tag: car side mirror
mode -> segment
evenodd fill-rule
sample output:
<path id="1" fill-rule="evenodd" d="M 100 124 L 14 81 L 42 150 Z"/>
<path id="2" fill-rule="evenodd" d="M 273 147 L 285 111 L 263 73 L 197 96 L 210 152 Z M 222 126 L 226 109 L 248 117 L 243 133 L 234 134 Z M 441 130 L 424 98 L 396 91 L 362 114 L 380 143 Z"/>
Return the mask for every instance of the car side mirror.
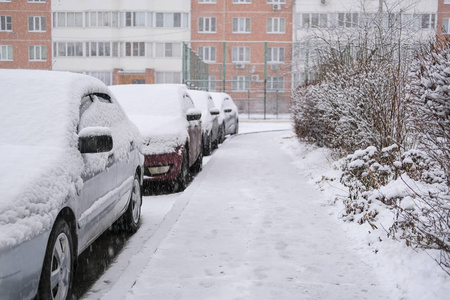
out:
<path id="1" fill-rule="evenodd" d="M 232 109 L 230 108 L 225 108 L 224 111 L 226 113 L 231 113 L 232 111 Z"/>
<path id="2" fill-rule="evenodd" d="M 219 109 L 215 108 L 213 108 L 210 110 L 210 114 L 213 115 L 219 115 L 220 113 Z"/>
<path id="3" fill-rule="evenodd" d="M 108 152 L 113 149 L 113 141 L 111 132 L 109 128 L 97 127 L 89 127 L 81 130 L 79 134 L 79 142 L 78 146 L 81 153 L 99 153 Z"/>
<path id="4" fill-rule="evenodd" d="M 189 121 L 193 121 L 200 120 L 201 116 L 202 115 L 200 110 L 194 109 L 192 108 L 187 111 L 187 120 Z"/>

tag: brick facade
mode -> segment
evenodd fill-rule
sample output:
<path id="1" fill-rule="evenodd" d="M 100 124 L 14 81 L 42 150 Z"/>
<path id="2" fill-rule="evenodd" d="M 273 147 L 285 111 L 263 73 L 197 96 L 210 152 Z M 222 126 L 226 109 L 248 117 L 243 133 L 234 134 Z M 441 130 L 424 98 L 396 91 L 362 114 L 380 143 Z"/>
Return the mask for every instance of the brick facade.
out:
<path id="1" fill-rule="evenodd" d="M 12 30 L 3 30 L 4 28 L 0 31 L 0 44 L 3 55 L 0 59 L 0 68 L 29 69 L 51 69 L 52 63 L 52 47 L 51 43 L 52 39 L 51 8 L 50 0 L 43 2 L 30 2 L 26 0 L 13 0 L 10 2 L 0 2 L 0 16 L 5 17 L 11 17 L 12 23 Z M 36 31 L 30 31 L 28 27 L 29 17 L 35 17 L 33 26 Z M 7 57 L 5 50 L 7 46 L 12 46 L 12 60 Z M 45 17 L 45 25 L 41 21 L 40 17 Z M 34 52 L 30 56 L 30 51 Z"/>
<path id="2" fill-rule="evenodd" d="M 215 59 L 208 62 L 210 76 L 215 76 L 216 82 L 210 82 L 211 90 L 224 91 L 231 95 L 236 103 L 241 113 L 256 113 L 260 114 L 266 112 L 272 114 L 288 112 L 291 90 L 291 78 L 290 65 L 292 49 L 292 31 L 293 1 L 287 0 L 274 9 L 274 5 L 267 0 L 259 1 L 254 0 L 249 3 L 236 3 L 232 0 L 218 0 L 213 3 L 202 3 L 198 0 L 191 0 L 191 48 L 198 53 L 202 52 L 200 47 L 215 47 Z M 283 48 L 284 60 L 276 64 L 270 60 L 265 64 L 265 55 L 270 49 L 268 48 Z M 235 47 L 248 48 L 250 57 L 245 57 L 243 61 L 233 61 L 233 52 Z M 215 32 L 205 32 L 205 19 L 215 18 Z M 233 29 L 239 28 L 237 22 L 245 22 L 240 26 L 241 32 L 234 32 Z M 235 78 L 240 78 L 240 82 L 232 82 Z M 273 81 L 280 77 L 284 78 L 275 83 Z M 270 33 L 270 27 L 276 32 Z M 265 90 L 265 78 L 268 79 Z M 277 30 L 283 26 L 283 30 Z M 200 28 L 203 23 L 204 29 Z M 268 26 L 269 21 L 272 26 Z"/>

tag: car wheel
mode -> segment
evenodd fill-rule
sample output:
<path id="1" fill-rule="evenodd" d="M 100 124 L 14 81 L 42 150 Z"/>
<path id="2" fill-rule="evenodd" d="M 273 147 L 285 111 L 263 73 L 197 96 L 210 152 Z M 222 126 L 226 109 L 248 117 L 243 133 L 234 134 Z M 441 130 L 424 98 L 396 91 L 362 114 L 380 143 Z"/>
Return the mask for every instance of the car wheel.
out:
<path id="1" fill-rule="evenodd" d="M 38 299 L 64 300 L 70 298 L 70 294 L 74 267 L 74 253 L 72 235 L 69 226 L 65 220 L 59 219 L 55 224 L 51 233 L 47 247 L 44 260 L 42 272 L 39 284 Z"/>
<path id="2" fill-rule="evenodd" d="M 200 151 L 199 155 L 198 155 L 197 159 L 192 167 L 192 171 L 196 173 L 198 173 L 202 170 L 203 162 L 203 151 Z M 203 149 L 203 142 L 202 140 L 202 146 L 201 146 Z"/>
<path id="3" fill-rule="evenodd" d="M 180 173 L 177 180 L 176 179 L 174 190 L 179 191 L 183 191 L 187 186 L 189 178 L 189 163 L 188 150 L 189 149 L 185 148 L 183 154 L 182 163 Z"/>
<path id="4" fill-rule="evenodd" d="M 219 139 L 219 143 L 223 143 L 225 139 L 225 126 L 223 123 L 220 129 Z"/>
<path id="5" fill-rule="evenodd" d="M 124 228 L 127 231 L 133 233 L 137 231 L 139 227 L 139 225 L 141 214 L 142 196 L 141 192 L 140 179 L 138 174 L 136 174 L 134 179 L 128 208 L 122 217 Z"/>
<path id="6" fill-rule="evenodd" d="M 239 122 L 240 121 L 236 120 L 235 125 L 235 129 L 233 134 L 235 135 L 238 134 L 239 128 Z"/>
<path id="7" fill-rule="evenodd" d="M 213 147 L 212 142 L 211 135 L 207 135 L 206 142 L 203 147 L 203 155 L 206 156 L 211 155 L 212 149 Z"/>

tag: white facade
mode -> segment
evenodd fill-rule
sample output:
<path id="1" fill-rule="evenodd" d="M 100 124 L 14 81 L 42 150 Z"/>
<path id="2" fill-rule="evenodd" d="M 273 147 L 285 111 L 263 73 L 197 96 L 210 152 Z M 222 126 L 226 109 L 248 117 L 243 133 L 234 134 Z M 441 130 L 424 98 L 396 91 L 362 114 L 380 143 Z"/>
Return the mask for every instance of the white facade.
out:
<path id="1" fill-rule="evenodd" d="M 342 38 L 351 31 L 351 27 L 358 27 L 363 18 L 379 12 L 383 12 L 383 26 L 389 26 L 390 18 L 398 16 L 400 13 L 402 25 L 406 28 L 403 37 L 411 43 L 422 41 L 426 41 L 435 36 L 437 20 L 438 0 L 295 0 L 294 17 L 293 44 L 294 42 L 293 53 L 294 63 L 293 68 L 296 78 L 297 84 L 304 84 L 308 79 L 308 65 L 311 61 L 311 57 L 314 51 L 314 38 L 318 32 L 330 32 L 336 36 L 327 36 L 331 39 Z M 339 28 L 342 28 L 341 34 Z"/>
<path id="2" fill-rule="evenodd" d="M 126 72 L 143 72 L 147 69 L 154 69 L 157 80 L 165 82 L 181 82 L 182 56 L 182 42 L 190 42 L 190 0 L 167 0 L 163 1 L 135 0 L 131 1 L 119 0 L 54 0 L 52 6 L 53 70 L 60 70 L 86 73 L 100 78 L 108 84 L 112 84 L 113 69 L 120 69 Z"/>

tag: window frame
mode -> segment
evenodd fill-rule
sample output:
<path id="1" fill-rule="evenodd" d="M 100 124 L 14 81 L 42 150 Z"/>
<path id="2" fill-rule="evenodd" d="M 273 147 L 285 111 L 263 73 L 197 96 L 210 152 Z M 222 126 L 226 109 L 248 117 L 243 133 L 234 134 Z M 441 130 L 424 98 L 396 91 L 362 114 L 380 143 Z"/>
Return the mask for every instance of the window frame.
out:
<path id="1" fill-rule="evenodd" d="M 238 34 L 242 33 L 246 34 L 251 33 L 251 18 L 249 17 L 233 17 L 232 24 L 232 32 L 234 33 L 238 33 Z M 244 28 L 243 29 L 243 30 L 240 29 Z"/>
<path id="2" fill-rule="evenodd" d="M 46 21 L 47 23 L 47 18 L 44 16 L 28 16 L 28 32 L 46 32 L 47 30 L 47 26 Z M 37 29 L 36 30 L 36 25 L 39 24 L 39 28 Z M 45 28 L 43 30 L 42 28 L 43 24 Z M 30 29 L 30 25 L 32 25 L 32 29 Z M 39 22 L 35 22 L 38 20 L 39 20 Z M 30 22 L 31 20 L 31 24 Z"/>
<path id="3" fill-rule="evenodd" d="M 241 46 L 233 46 L 232 49 L 232 63 L 242 64 L 243 63 L 250 63 L 251 61 L 251 47 Z M 243 59 L 242 60 L 239 58 L 243 57 Z"/>
<path id="4" fill-rule="evenodd" d="M 237 92 L 241 92 L 248 91 L 250 88 L 250 81 L 248 76 L 245 76 L 240 75 L 236 76 L 232 76 L 232 90 Z"/>
<path id="5" fill-rule="evenodd" d="M 29 45 L 29 53 L 28 57 L 30 62 L 46 62 L 47 60 L 47 47 L 44 45 Z M 35 55 L 38 54 L 39 52 L 39 55 Z M 39 58 L 36 57 L 40 56 L 39 57 Z M 33 53 L 33 58 L 32 56 Z"/>
<path id="6" fill-rule="evenodd" d="M 212 46 L 199 46 L 197 51 L 200 58 L 205 62 L 216 62 L 216 56 L 217 52 L 216 47 Z"/>
<path id="7" fill-rule="evenodd" d="M 216 33 L 217 31 L 217 18 L 215 17 L 199 17 L 198 20 L 198 33 Z M 210 28 L 210 30 L 205 30 L 207 25 L 205 21 L 208 21 L 208 25 Z"/>
<path id="8" fill-rule="evenodd" d="M 266 33 L 269 34 L 285 34 L 286 32 L 286 18 L 278 17 L 268 17 L 266 23 Z M 274 29 L 276 26 L 278 29 L 276 32 Z"/>
<path id="9" fill-rule="evenodd" d="M 12 61 L 14 60 L 13 53 L 14 55 L 14 50 L 13 45 L 0 45 L 0 61 Z M 6 58 L 3 57 L 3 53 L 6 53 Z"/>
<path id="10" fill-rule="evenodd" d="M 272 64 L 278 64 L 285 63 L 285 58 L 286 52 L 284 47 L 268 47 L 268 50 L 267 55 L 268 55 L 267 59 L 267 63 Z M 282 58 L 282 59 L 279 58 L 283 57 Z"/>
<path id="11" fill-rule="evenodd" d="M 1 15 L 0 18 L 0 32 L 12 32 L 12 16 L 8 15 Z M 2 26 L 2 22 L 3 23 L 5 27 L 3 30 Z"/>

